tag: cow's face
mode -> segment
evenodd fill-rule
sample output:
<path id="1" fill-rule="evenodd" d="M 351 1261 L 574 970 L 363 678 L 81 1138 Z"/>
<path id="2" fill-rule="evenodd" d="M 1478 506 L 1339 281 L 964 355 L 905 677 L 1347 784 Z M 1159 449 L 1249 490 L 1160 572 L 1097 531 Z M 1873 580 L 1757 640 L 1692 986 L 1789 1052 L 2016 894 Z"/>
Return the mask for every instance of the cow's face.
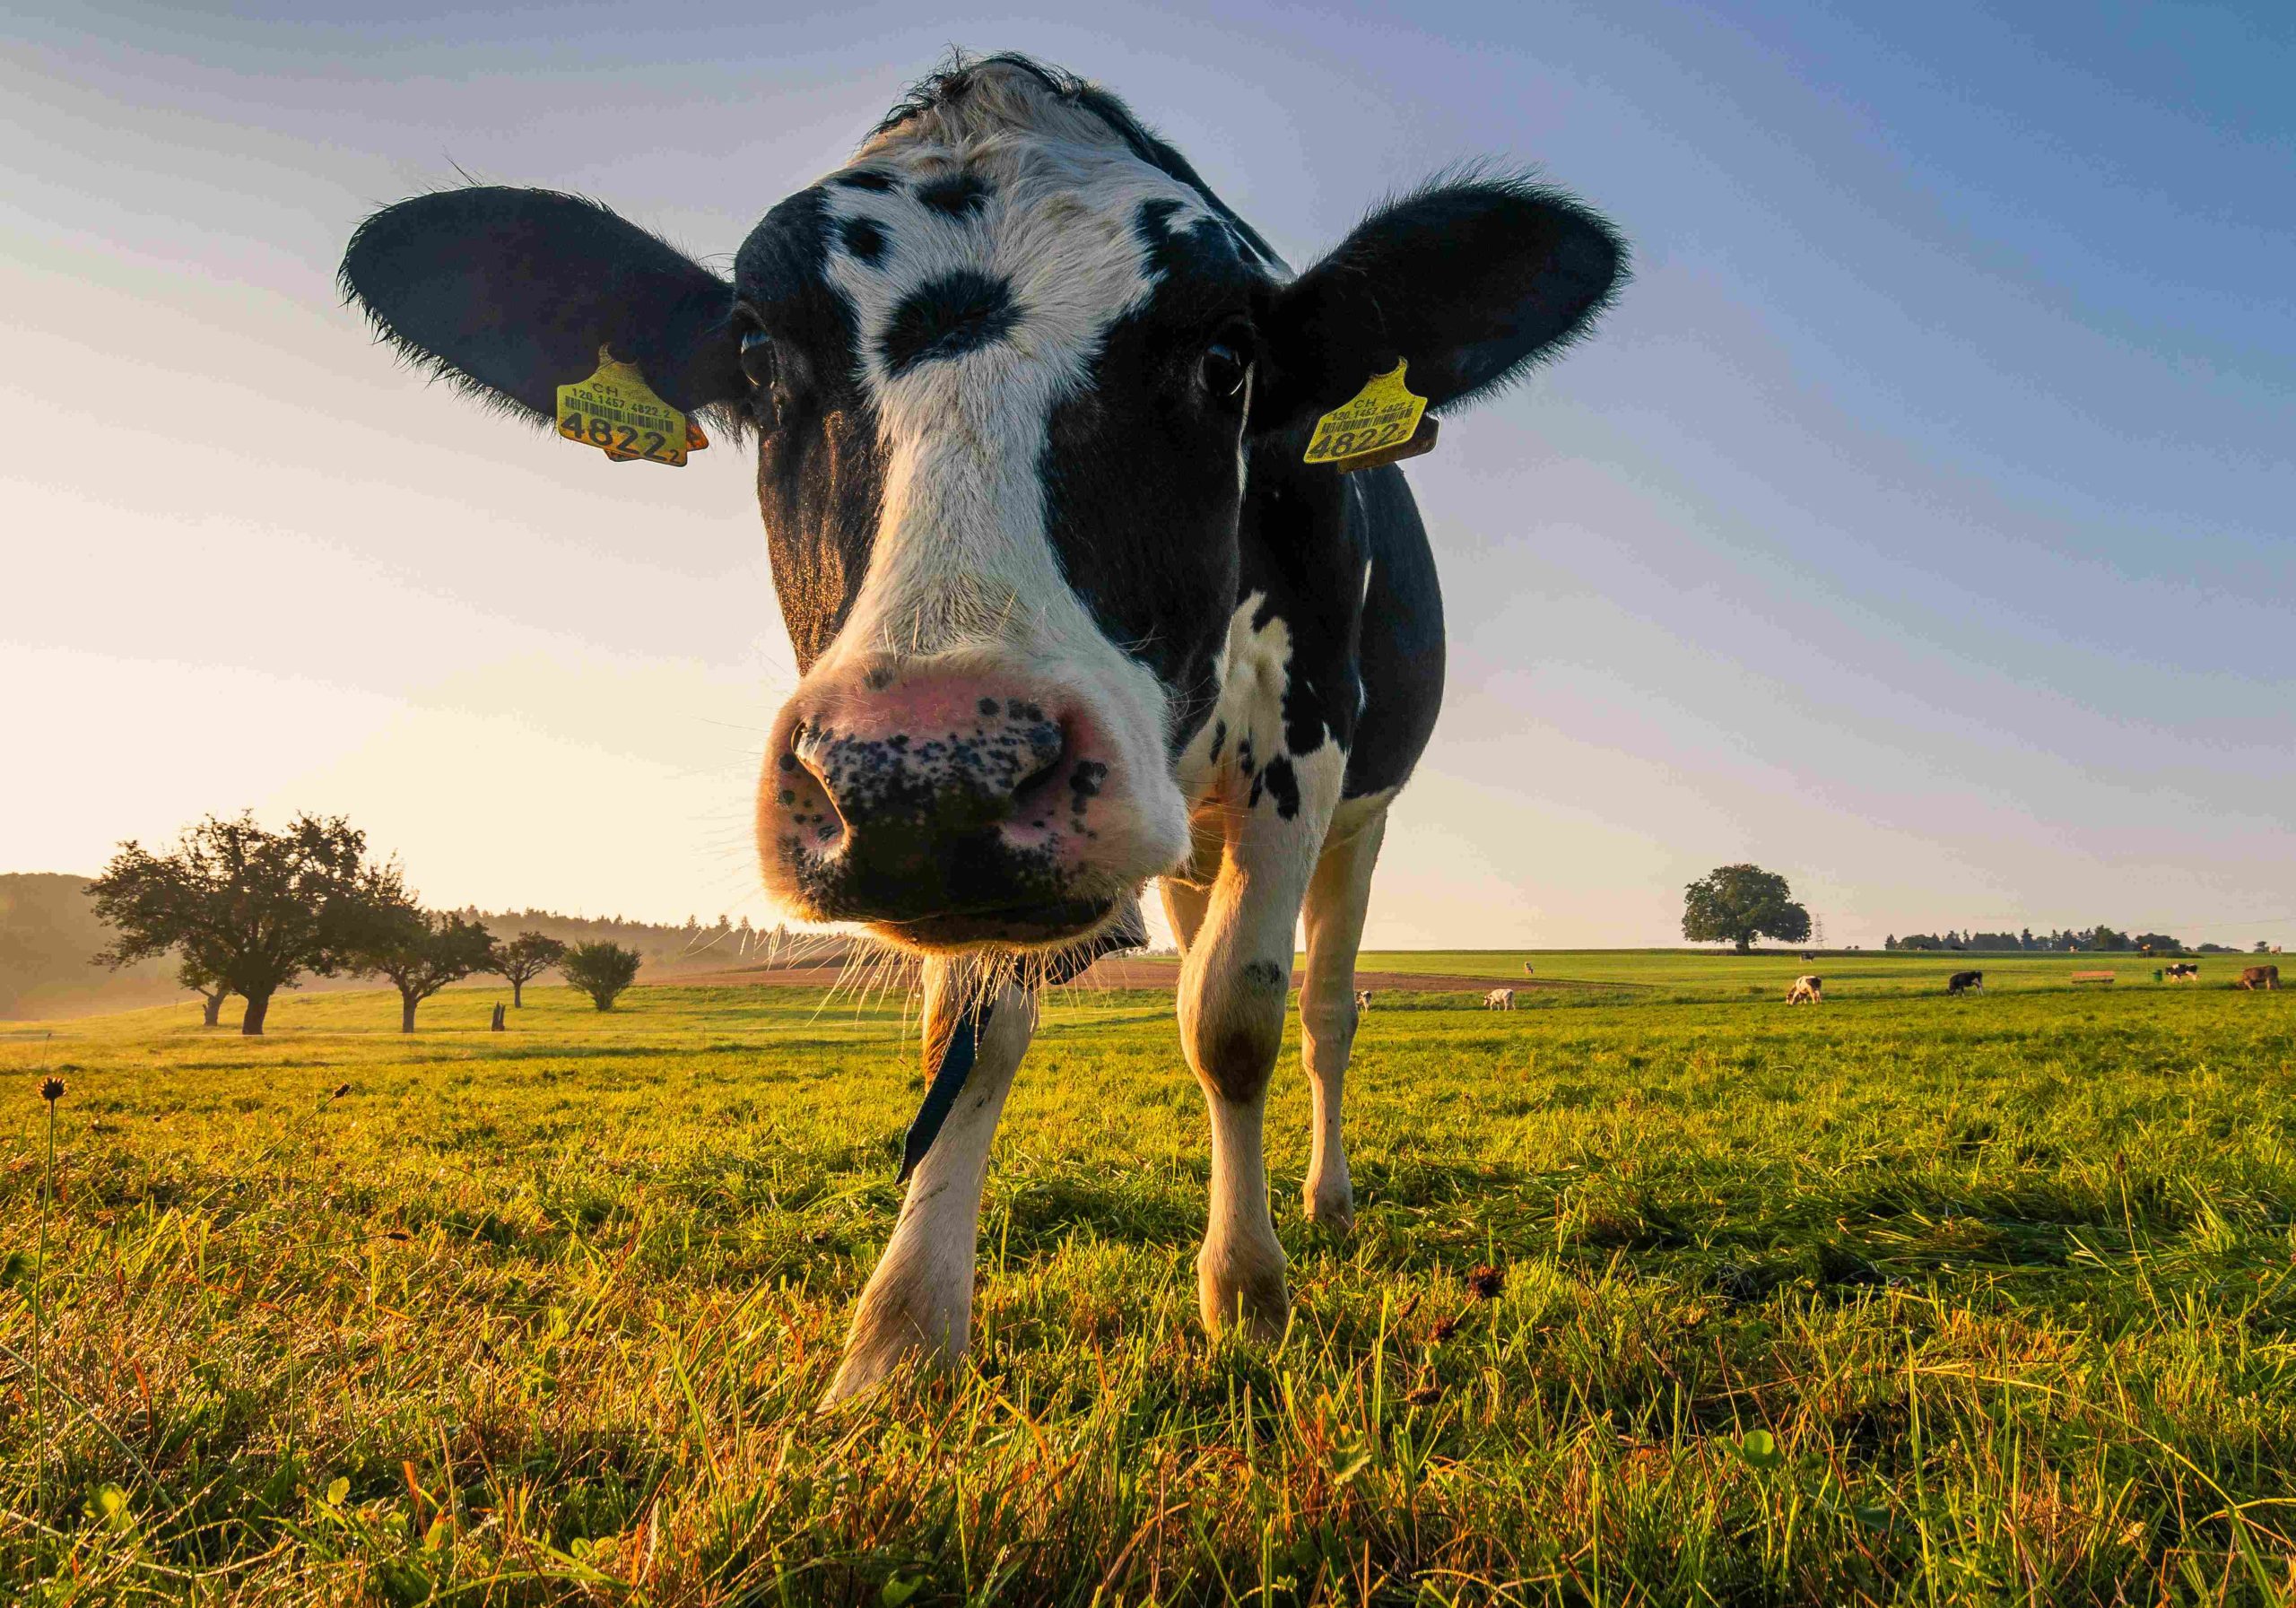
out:
<path id="1" fill-rule="evenodd" d="M 1208 708 L 1237 583 L 1237 529 L 1255 349 L 1254 308 L 1274 287 L 1248 245 L 1198 194 L 1115 146 L 1003 140 L 965 152 L 939 145 L 884 151 L 776 206 L 737 254 L 733 321 L 761 442 L 758 485 L 784 613 L 804 678 L 772 729 L 757 824 L 769 886 L 808 916 L 862 919 L 918 946 L 1044 942 L 1073 936 L 1185 853 L 1187 824 L 1172 756 Z"/>
<path id="2" fill-rule="evenodd" d="M 475 188 L 408 201 L 368 221 L 345 257 L 344 283 L 393 339 L 457 378 L 540 413 L 610 345 L 673 404 L 752 428 L 777 587 L 804 678 L 769 735 L 757 818 L 767 885 L 804 917 L 858 921 L 918 950 L 1051 945 L 1091 933 L 1144 881 L 1175 865 L 1188 842 L 1176 757 L 1210 708 L 1236 590 L 1241 491 L 1254 452 L 1297 451 L 1297 430 L 1405 358 L 1412 387 L 1439 406 L 1494 385 L 1577 328 L 1611 291 L 1621 251 L 1597 220 L 1522 183 L 1479 181 L 1432 188 L 1376 214 L 1318 266 L 1286 283 L 1261 248 L 1168 154 L 1022 74 L 993 82 L 872 143 L 855 164 L 773 207 L 740 248 L 731 284 L 599 207 L 546 192 Z"/>

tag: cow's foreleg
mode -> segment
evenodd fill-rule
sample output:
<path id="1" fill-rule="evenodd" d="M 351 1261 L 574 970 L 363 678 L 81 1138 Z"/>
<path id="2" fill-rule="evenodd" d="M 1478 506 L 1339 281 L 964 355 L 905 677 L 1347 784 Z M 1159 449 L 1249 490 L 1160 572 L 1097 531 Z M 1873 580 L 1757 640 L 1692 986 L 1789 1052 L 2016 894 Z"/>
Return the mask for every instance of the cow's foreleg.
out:
<path id="1" fill-rule="evenodd" d="M 1309 1219 L 1344 1233 L 1353 1226 L 1353 1199 L 1344 1143 L 1343 1086 L 1360 1014 L 1353 975 L 1372 879 L 1387 822 L 1387 798 L 1384 795 L 1340 804 L 1309 884 L 1304 905 L 1307 959 L 1300 999 L 1304 1061 L 1311 1088 L 1314 1109 L 1311 1160 L 1302 1191 Z"/>
<path id="2" fill-rule="evenodd" d="M 943 1126 L 911 1178 L 894 1233 L 860 1298 L 839 1370 L 824 1403 L 834 1403 L 866 1390 L 909 1359 L 944 1367 L 956 1362 L 968 1348 L 979 1209 L 990 1146 L 1009 1088 L 1034 1030 L 1037 1002 L 1034 991 L 1015 986 L 998 991 L 980 1034 L 974 1065 Z M 925 968 L 926 1043 L 939 1047 L 967 999 L 968 978 L 962 968 L 932 959 Z"/>
<path id="3" fill-rule="evenodd" d="M 1283 813 L 1271 789 L 1251 805 L 1225 805 L 1220 866 L 1203 901 L 1203 917 L 1182 965 L 1178 1010 L 1184 1050 L 1205 1093 L 1213 1133 L 1208 1230 L 1197 1264 L 1201 1313 L 1214 1334 L 1236 1325 L 1264 1339 L 1281 1334 L 1288 1317 L 1285 1258 L 1274 1230 L 1263 1148 L 1263 1117 L 1267 1085 L 1281 1046 L 1297 922 L 1338 788 L 1342 755 L 1328 743 L 1314 754 L 1293 761 L 1299 788 L 1291 815 Z"/>

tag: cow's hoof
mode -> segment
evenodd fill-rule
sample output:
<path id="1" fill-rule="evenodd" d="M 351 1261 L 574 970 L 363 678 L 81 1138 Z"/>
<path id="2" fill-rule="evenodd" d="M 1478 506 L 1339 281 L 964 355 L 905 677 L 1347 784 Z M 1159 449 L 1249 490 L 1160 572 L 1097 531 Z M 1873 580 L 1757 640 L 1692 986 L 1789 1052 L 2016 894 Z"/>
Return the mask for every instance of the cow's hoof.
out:
<path id="1" fill-rule="evenodd" d="M 839 1369 L 821 1404 L 825 1409 L 879 1389 L 900 1375 L 914 1375 L 955 1368 L 965 1354 L 969 1312 L 942 1314 L 925 1321 L 896 1298 L 901 1288 L 897 1280 L 886 1287 L 873 1286 L 865 1295 L 848 1339 Z"/>
<path id="2" fill-rule="evenodd" d="M 1291 1315 L 1288 1291 L 1283 1265 L 1243 1272 L 1230 1268 L 1216 1268 L 1199 1262 L 1199 1292 L 1201 1314 L 1206 1331 L 1215 1336 L 1232 1334 L 1264 1343 L 1273 1343 L 1283 1335 Z"/>
<path id="3" fill-rule="evenodd" d="M 830 1386 L 819 1404 L 820 1410 L 827 1411 L 881 1388 L 906 1365 L 912 1365 L 922 1357 L 920 1348 L 879 1352 L 847 1352 Z"/>
<path id="4" fill-rule="evenodd" d="M 1351 1234 L 1354 1226 L 1355 1217 L 1352 1189 L 1344 1178 L 1335 1186 L 1309 1186 L 1303 1195 L 1304 1213 L 1309 1221 L 1334 1234 L 1343 1237 Z"/>

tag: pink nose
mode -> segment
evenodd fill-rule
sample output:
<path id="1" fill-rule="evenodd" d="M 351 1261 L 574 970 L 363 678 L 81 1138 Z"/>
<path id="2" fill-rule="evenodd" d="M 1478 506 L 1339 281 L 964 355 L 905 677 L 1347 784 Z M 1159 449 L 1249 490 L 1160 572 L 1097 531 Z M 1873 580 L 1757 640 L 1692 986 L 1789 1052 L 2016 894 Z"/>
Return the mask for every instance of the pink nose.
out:
<path id="1" fill-rule="evenodd" d="M 1078 890 L 1109 772 L 1088 720 L 1056 690 L 1018 676 L 912 675 L 877 666 L 829 686 L 804 688 L 776 721 L 760 794 L 759 834 L 770 886 L 814 918 L 867 921 L 923 943 L 1046 941 L 1089 926 L 1106 912 L 1107 899 Z"/>

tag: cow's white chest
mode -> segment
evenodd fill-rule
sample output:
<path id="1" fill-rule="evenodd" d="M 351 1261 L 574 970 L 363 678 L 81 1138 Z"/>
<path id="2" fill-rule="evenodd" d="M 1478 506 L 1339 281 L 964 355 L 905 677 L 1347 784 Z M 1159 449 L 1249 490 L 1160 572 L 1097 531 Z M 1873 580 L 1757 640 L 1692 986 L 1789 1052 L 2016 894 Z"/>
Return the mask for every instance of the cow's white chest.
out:
<path id="1" fill-rule="evenodd" d="M 1231 810 L 1268 811 L 1286 821 L 1299 814 L 1303 795 L 1333 794 L 1331 783 L 1344 757 L 1319 723 L 1318 743 L 1302 754 L 1288 747 L 1284 706 L 1292 672 L 1292 629 L 1281 615 L 1262 613 L 1266 595 L 1256 591 L 1242 600 L 1233 613 L 1219 665 L 1221 691 L 1213 712 L 1182 754 L 1178 773 L 1192 812 L 1214 804 Z M 1333 779 L 1320 777 L 1325 769 L 1335 771 Z"/>

